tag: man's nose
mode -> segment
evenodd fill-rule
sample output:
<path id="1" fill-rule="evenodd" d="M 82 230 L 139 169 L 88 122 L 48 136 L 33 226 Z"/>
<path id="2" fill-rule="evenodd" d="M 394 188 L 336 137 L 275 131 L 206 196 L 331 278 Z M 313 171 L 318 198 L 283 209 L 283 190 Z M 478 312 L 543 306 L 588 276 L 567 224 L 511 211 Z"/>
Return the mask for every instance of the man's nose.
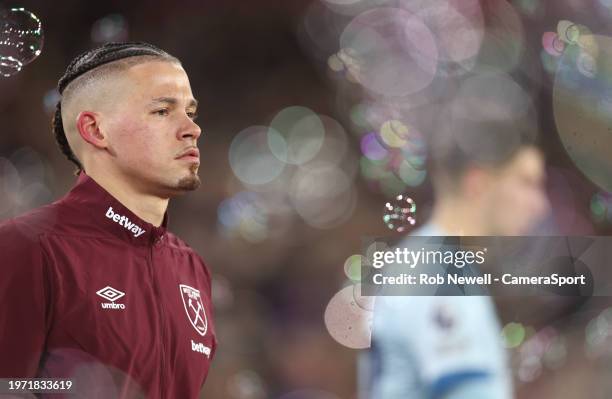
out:
<path id="1" fill-rule="evenodd" d="M 187 117 L 187 121 L 185 125 L 180 131 L 180 135 L 179 139 L 183 139 L 192 138 L 196 140 L 200 137 L 201 133 L 201 129 L 191 118 Z"/>

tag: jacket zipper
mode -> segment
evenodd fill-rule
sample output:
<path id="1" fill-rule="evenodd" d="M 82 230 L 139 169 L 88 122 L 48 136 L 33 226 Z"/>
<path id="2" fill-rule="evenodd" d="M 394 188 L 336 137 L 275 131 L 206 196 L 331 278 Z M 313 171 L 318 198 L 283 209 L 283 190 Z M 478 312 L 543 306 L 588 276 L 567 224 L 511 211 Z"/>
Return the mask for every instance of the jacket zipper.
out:
<path id="1" fill-rule="evenodd" d="M 165 358 L 164 345 L 165 339 L 164 334 L 165 328 L 165 318 L 162 300 L 160 302 L 159 300 L 158 304 L 160 319 L 160 328 L 161 340 L 160 345 L 161 349 L 160 352 L 161 356 L 160 377 L 159 386 L 160 398 L 164 398 L 163 391 L 164 368 L 165 362 Z M 157 241 L 154 240 L 151 244 L 149 248 L 149 262 L 150 272 L 153 283 L 156 298 L 160 300 L 161 298 L 153 262 L 153 255 L 154 247 Z"/>

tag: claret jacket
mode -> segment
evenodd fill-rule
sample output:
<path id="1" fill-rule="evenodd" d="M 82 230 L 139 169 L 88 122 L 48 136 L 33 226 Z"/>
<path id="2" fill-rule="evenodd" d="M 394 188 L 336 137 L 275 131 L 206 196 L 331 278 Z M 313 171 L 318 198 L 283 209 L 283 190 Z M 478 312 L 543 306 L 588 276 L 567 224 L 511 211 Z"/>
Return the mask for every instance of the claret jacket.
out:
<path id="1" fill-rule="evenodd" d="M 61 200 L 0 224 L 0 378 L 65 378 L 74 382 L 72 393 L 49 395 L 54 398 L 197 398 L 207 375 L 217 345 L 211 303 L 211 279 L 207 267 L 195 251 L 166 229 L 168 216 L 158 228 L 141 220 L 82 171 L 74 188 Z"/>

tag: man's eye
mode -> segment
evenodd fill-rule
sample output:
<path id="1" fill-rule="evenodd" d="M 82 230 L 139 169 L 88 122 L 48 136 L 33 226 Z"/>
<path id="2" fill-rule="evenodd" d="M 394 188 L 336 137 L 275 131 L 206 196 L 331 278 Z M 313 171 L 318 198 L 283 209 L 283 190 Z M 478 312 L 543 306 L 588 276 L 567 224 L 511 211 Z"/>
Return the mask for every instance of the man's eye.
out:
<path id="1" fill-rule="evenodd" d="M 154 111 L 154 114 L 161 116 L 167 116 L 169 113 L 170 112 L 166 109 L 159 109 L 161 110 Z"/>
<path id="2" fill-rule="evenodd" d="M 195 121 L 197 119 L 198 115 L 196 112 L 187 112 L 187 114 L 191 119 Z"/>

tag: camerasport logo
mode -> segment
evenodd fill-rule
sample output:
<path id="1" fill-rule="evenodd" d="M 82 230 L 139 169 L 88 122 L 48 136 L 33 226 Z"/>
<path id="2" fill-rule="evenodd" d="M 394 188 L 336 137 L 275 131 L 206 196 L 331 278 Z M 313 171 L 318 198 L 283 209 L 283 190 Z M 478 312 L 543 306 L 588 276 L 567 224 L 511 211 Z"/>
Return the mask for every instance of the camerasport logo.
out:
<path id="1" fill-rule="evenodd" d="M 204 307 L 201 300 L 200 291 L 187 285 L 181 284 L 179 286 L 182 299 L 187 316 L 194 329 L 202 336 L 206 335 L 207 327 L 207 319 Z"/>
<path id="2" fill-rule="evenodd" d="M 114 288 L 110 286 L 107 286 L 96 292 L 97 295 L 109 301 L 105 303 L 101 303 L 101 307 L 104 309 L 125 309 L 125 304 L 119 303 L 114 302 L 126 295 L 125 293 Z"/>

